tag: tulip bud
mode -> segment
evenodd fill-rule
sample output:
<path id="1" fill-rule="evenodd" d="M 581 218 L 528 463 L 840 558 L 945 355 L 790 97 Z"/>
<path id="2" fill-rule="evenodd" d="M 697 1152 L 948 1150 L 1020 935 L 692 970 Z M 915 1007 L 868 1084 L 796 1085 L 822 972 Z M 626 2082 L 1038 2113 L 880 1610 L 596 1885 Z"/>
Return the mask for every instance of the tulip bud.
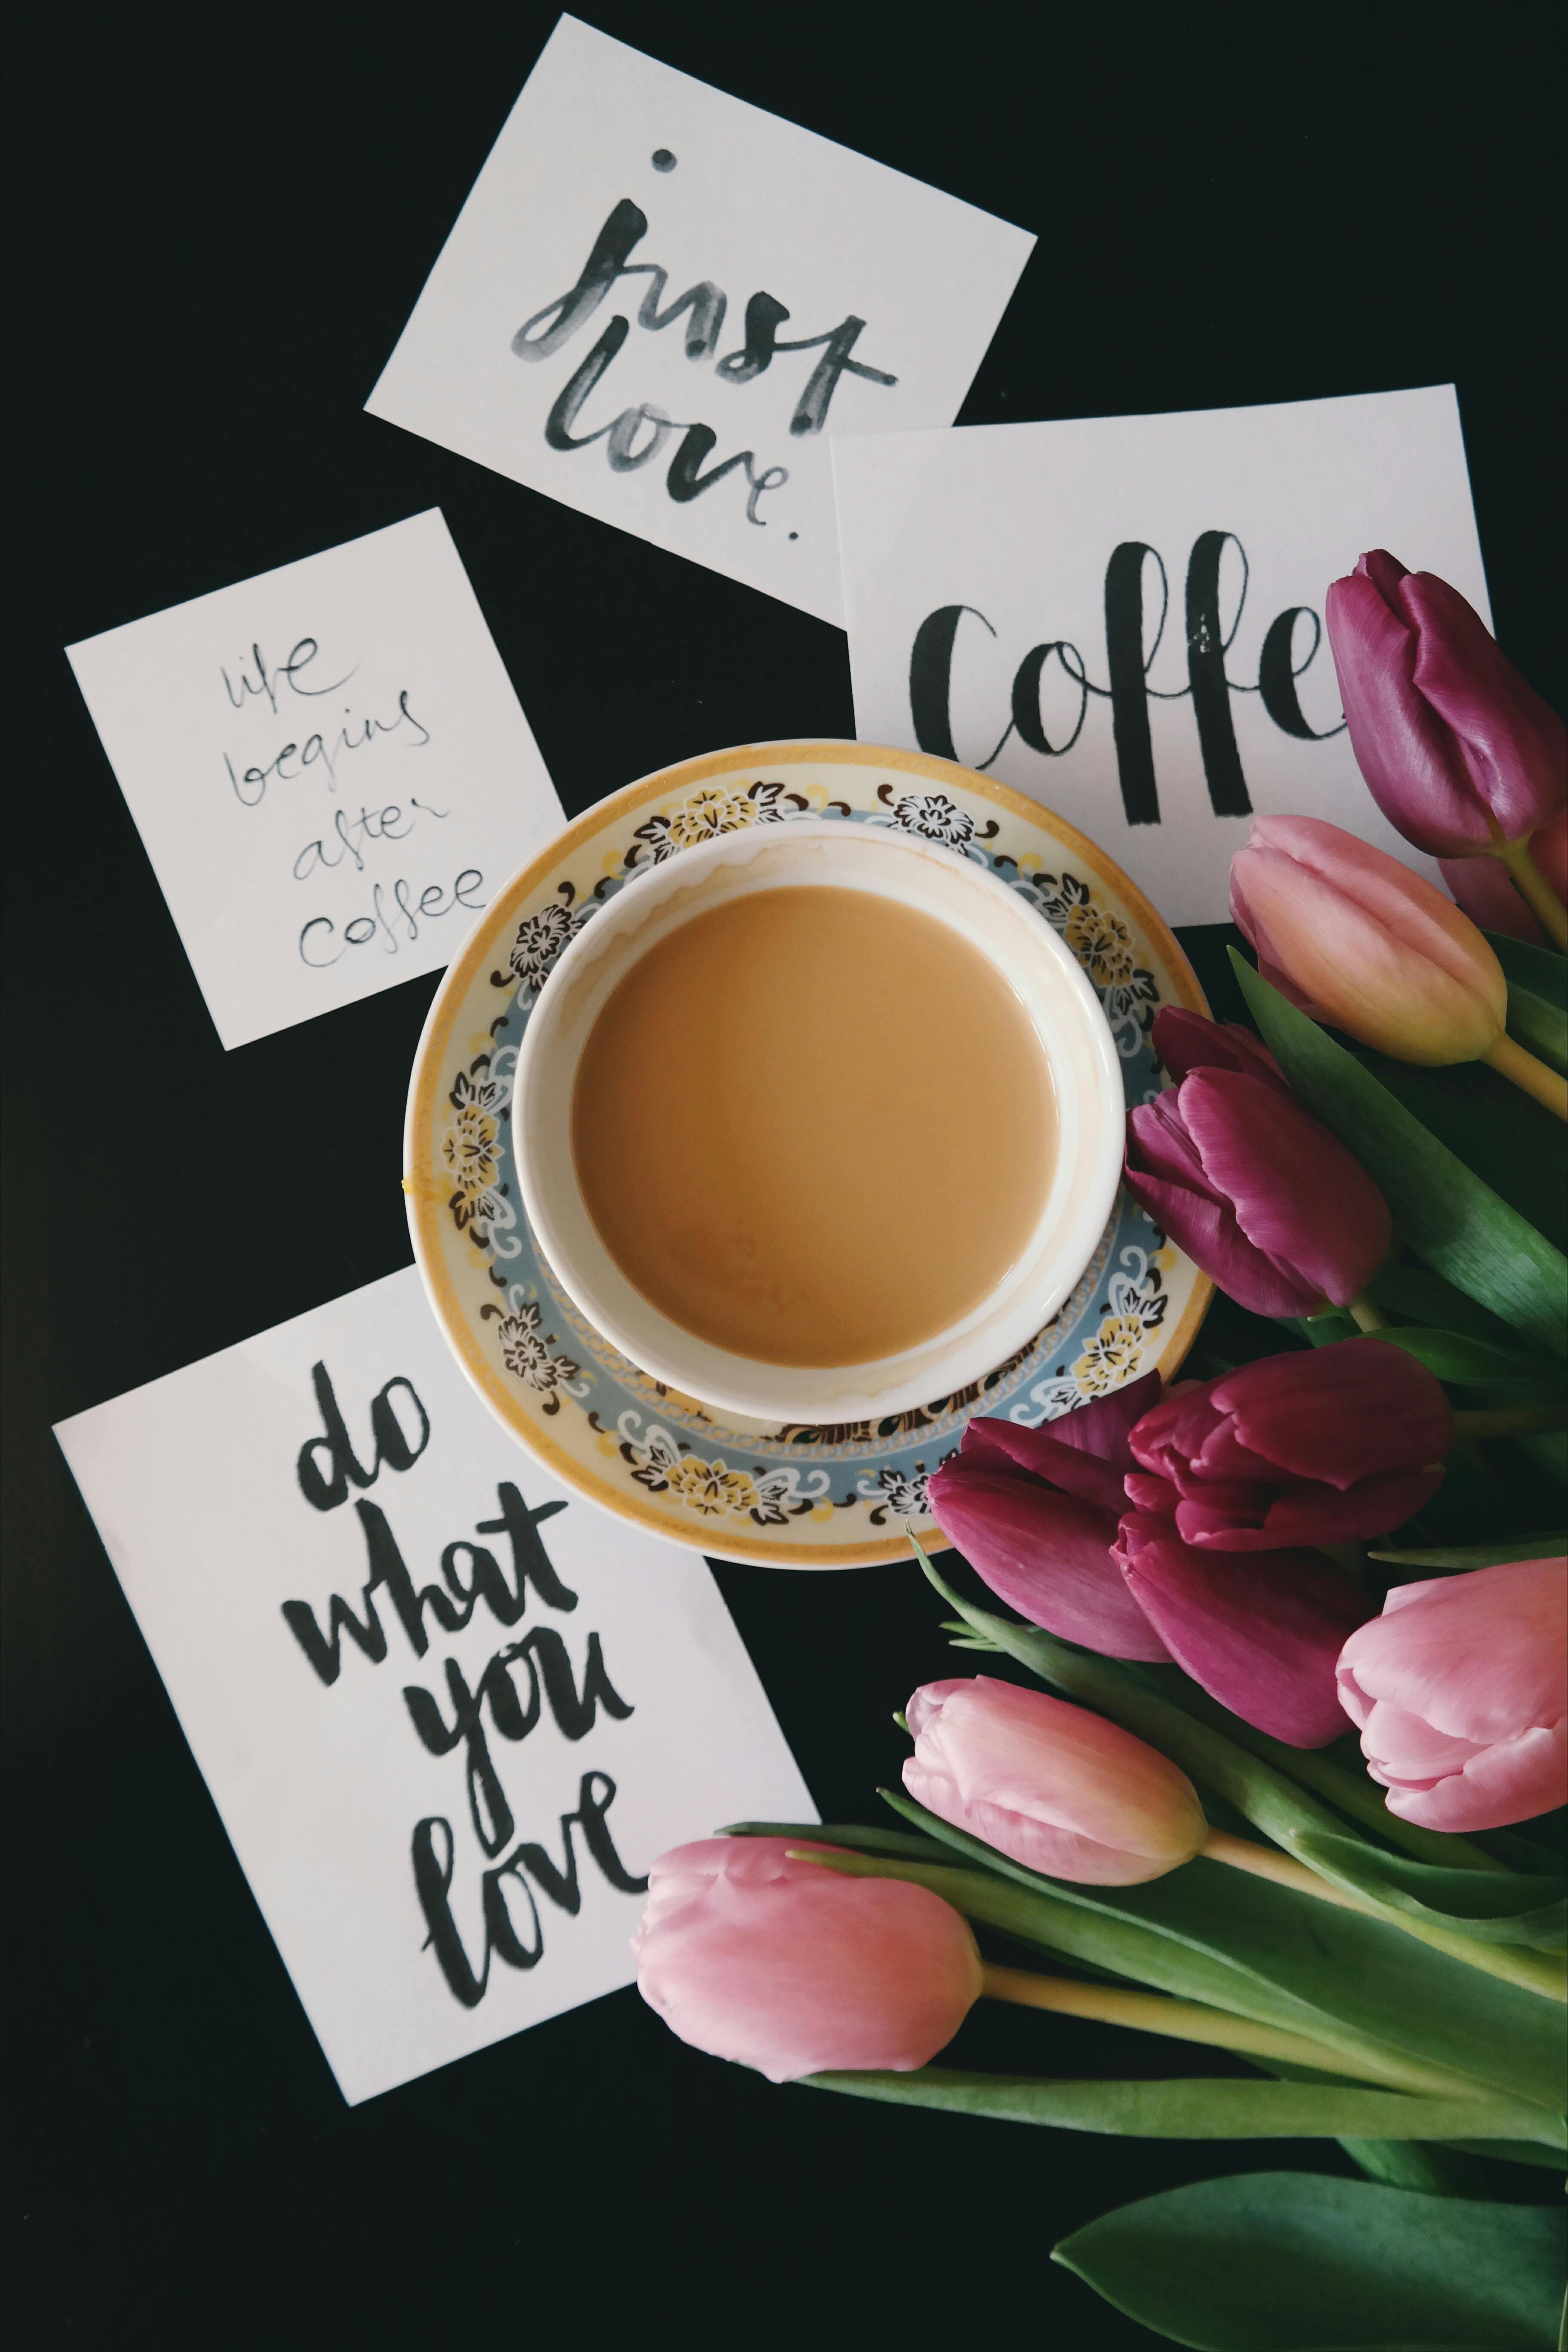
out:
<path id="1" fill-rule="evenodd" d="M 1363 1043 L 1408 1062 L 1435 1065 L 1484 1058 L 1504 1035 L 1507 984 L 1495 955 L 1473 923 L 1438 890 L 1384 853 L 1320 819 L 1256 816 L 1247 845 L 1231 861 L 1230 898 L 1232 916 L 1258 953 L 1262 976 L 1310 1016 L 1335 1025 Z"/>
<path id="2" fill-rule="evenodd" d="M 1342 1144 L 1290 1097 L 1280 1082 L 1230 1068 L 1193 1066 L 1177 1086 L 1128 1112 L 1124 1180 L 1128 1190 L 1163 1230 L 1238 1304 L 1262 1317 L 1313 1316 L 1331 1303 L 1348 1307 L 1384 1262 L 1392 1235 L 1388 1209 L 1376 1185 Z"/>
<path id="3" fill-rule="evenodd" d="M 1333 582 L 1327 593 L 1326 619 L 1352 748 L 1375 801 L 1395 828 L 1416 846 L 1444 859 L 1494 855 L 1502 843 L 1526 839 L 1563 811 L 1568 792 L 1568 738 L 1561 719 L 1521 678 L 1468 602 L 1435 574 L 1409 572 L 1384 550 L 1362 555 L 1353 575 Z"/>
<path id="4" fill-rule="evenodd" d="M 1382 1615 L 1351 1634 L 1339 1659 L 1338 1682 L 1342 1706 L 1359 1728 L 1370 1775 L 1386 1787 L 1392 1813 L 1438 1832 L 1469 1832 L 1531 1819 L 1568 1802 L 1568 1560 L 1558 1559 L 1501 1563 L 1460 1575 L 1398 1586 L 1388 1592 Z"/>
<path id="5" fill-rule="evenodd" d="M 1318 1551 L 1287 1549 L 1237 1557 L 1183 1543 L 1171 1518 L 1132 1510 L 1121 1521 L 1116 1555 L 1131 1592 L 1183 1670 L 1230 1712 L 1277 1739 L 1301 1748 L 1322 1748 L 1342 1732 L 1342 1719 L 1335 1686 L 1335 1668 L 1346 1634 L 1367 1617 L 1369 1603 L 1352 1580 Z"/>
<path id="6" fill-rule="evenodd" d="M 1177 1083 L 1194 1069 L 1225 1069 L 1258 1078 L 1274 1087 L 1284 1097 L 1293 1099 L 1290 1087 L 1272 1054 L 1250 1031 L 1236 1024 L 1219 1024 L 1185 1008 L 1167 1005 L 1154 1014 L 1151 1037 L 1157 1060 Z"/>
<path id="7" fill-rule="evenodd" d="M 1121 1727 L 1066 1701 L 982 1676 L 937 1683 L 915 1691 L 905 1712 L 916 1746 L 903 1770 L 905 1787 L 927 1810 L 1035 1871 L 1079 1883 L 1131 1885 L 1163 1874 L 1197 1853 L 1209 1832 L 1192 1783 L 1173 1763 Z"/>
<path id="8" fill-rule="evenodd" d="M 774 1838 L 721 1838 L 692 1843 L 662 1855 L 649 1870 L 649 1898 L 633 1947 L 641 1994 L 681 2039 L 709 2053 L 753 2067 L 776 2083 L 837 2069 L 910 2071 L 924 2064 L 952 2037 L 982 1989 L 980 1959 L 972 1933 L 961 1915 L 926 1888 L 892 1879 L 846 1877 L 811 1863 L 787 1859 L 792 1843 Z"/>
<path id="9" fill-rule="evenodd" d="M 980 1416 L 967 1423 L 957 1457 L 943 1464 L 928 1480 L 928 1504 L 943 1532 L 995 1594 L 1034 1623 L 1102 1654 L 1159 1663 L 1168 1654 L 1130 1597 L 1110 1553 L 1124 1503 L 1123 1480 L 1135 1465 L 1126 1440 L 1132 1424 L 1163 1393 L 1159 1374 L 1150 1374 L 1037 1429 Z"/>
<path id="10" fill-rule="evenodd" d="M 1440 1461 L 1453 1440 L 1453 1417 L 1441 1384 L 1415 1357 L 1391 1343 L 1370 1336 L 1256 1361 L 1171 1396 L 1139 1421 L 1128 1442 L 1139 1469 L 1127 1476 L 1126 1492 L 1137 1508 L 1169 1517 L 1184 1544 L 1221 1551 L 1255 1551 L 1363 1539 L 1398 1527 L 1432 1496 L 1441 1478 Z"/>

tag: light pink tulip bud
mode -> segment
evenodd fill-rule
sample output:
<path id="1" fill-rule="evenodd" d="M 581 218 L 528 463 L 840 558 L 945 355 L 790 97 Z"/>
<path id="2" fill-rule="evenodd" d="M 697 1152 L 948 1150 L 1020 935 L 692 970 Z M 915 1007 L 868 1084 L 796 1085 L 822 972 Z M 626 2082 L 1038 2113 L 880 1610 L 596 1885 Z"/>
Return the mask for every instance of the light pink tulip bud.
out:
<path id="1" fill-rule="evenodd" d="M 981 1990 L 981 1963 L 973 1935 L 962 1916 L 928 1889 L 894 1879 L 847 1877 L 817 1864 L 786 1858 L 808 1843 L 772 1838 L 717 1838 L 677 1847 L 651 1865 L 647 1905 L 633 1947 L 641 1994 L 681 2039 L 710 2054 L 753 2067 L 776 2083 L 839 2069 L 910 2071 L 925 2064 L 952 2039 Z"/>
<path id="2" fill-rule="evenodd" d="M 1132 1885 L 1158 1877 L 1194 1857 L 1209 1833 L 1194 1787 L 1178 1767 L 1129 1732 L 1076 1705 L 984 1676 L 937 1683 L 915 1691 L 906 1711 L 916 1750 L 902 1770 L 908 1792 L 931 1812 L 1035 1871 L 1082 1884 Z"/>
<path id="3" fill-rule="evenodd" d="M 1568 1559 L 1506 1563 L 1391 1589 L 1381 1614 L 1352 1633 L 1341 1654 L 1337 1675 L 1342 1703 L 1361 1732 L 1369 1773 L 1387 1788 L 1390 1811 L 1433 1830 L 1465 1833 L 1528 1820 L 1568 1802 Z"/>
<path id="4" fill-rule="evenodd" d="M 1232 860 L 1230 887 L 1233 918 L 1257 950 L 1261 975 L 1304 1012 L 1396 1058 L 1417 1064 L 1443 1065 L 1485 1057 L 1503 1035 L 1508 986 L 1496 957 L 1475 924 L 1438 890 L 1384 853 L 1327 822 L 1299 816 L 1255 817 L 1248 845 Z"/>

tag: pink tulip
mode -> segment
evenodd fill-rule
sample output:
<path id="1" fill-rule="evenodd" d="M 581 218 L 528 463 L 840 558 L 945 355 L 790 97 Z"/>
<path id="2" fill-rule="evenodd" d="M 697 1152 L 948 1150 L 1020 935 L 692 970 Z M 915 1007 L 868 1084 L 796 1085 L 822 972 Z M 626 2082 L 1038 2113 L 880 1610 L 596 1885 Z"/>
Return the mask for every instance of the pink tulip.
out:
<path id="1" fill-rule="evenodd" d="M 1192 1784 L 1174 1764 L 1117 1725 L 1047 1695 L 982 1676 L 937 1683 L 915 1691 L 906 1711 L 915 1747 L 902 1771 L 906 1789 L 927 1810 L 1031 1869 L 1076 1883 L 1134 1885 L 1163 1874 L 1200 1851 L 1208 1828 Z"/>
<path id="2" fill-rule="evenodd" d="M 1351 1635 L 1339 1659 L 1338 1682 L 1343 1707 L 1357 1726 L 1370 1774 L 1387 1788 L 1390 1811 L 1429 1829 L 1463 1833 L 1531 1819 L 1568 1802 L 1568 1560 L 1560 1558 L 1502 1564 L 1391 1589 L 1381 1615 Z"/>
<path id="3" fill-rule="evenodd" d="M 1172 1395 L 1140 1420 L 1128 1441 L 1139 1469 L 1127 1475 L 1126 1492 L 1138 1509 L 1169 1517 L 1184 1544 L 1218 1551 L 1249 1551 L 1362 1539 L 1396 1528 L 1429 1498 L 1441 1480 L 1441 1461 L 1453 1439 L 1452 1414 L 1439 1381 L 1413 1356 L 1387 1341 L 1360 1337 L 1316 1349 L 1264 1359 Z"/>
<path id="4" fill-rule="evenodd" d="M 1261 975 L 1304 1011 L 1400 1059 L 1430 1066 L 1482 1058 L 1503 1034 L 1508 991 L 1498 960 L 1473 923 L 1436 889 L 1383 853 L 1327 822 L 1298 816 L 1255 817 L 1248 844 L 1231 862 L 1230 892 L 1232 916 L 1258 952 Z"/>
<path id="5" fill-rule="evenodd" d="M 1394 827 L 1417 847 L 1446 859 L 1493 855 L 1502 843 L 1528 838 L 1563 811 L 1568 793 L 1568 738 L 1561 719 L 1521 678 L 1468 602 L 1442 580 L 1429 573 L 1411 573 L 1384 550 L 1362 555 L 1353 575 L 1333 582 L 1327 593 L 1326 621 L 1352 750 L 1374 799 Z"/>
<path id="6" fill-rule="evenodd" d="M 1358 1586 L 1320 1553 L 1300 1549 L 1252 1553 L 1244 1557 L 1199 1550 L 1181 1540 L 1171 1519 L 1135 1510 L 1122 1517 L 1117 1554 L 1131 1591 L 1185 1673 L 1231 1712 L 1275 1738 L 1303 1749 L 1325 1746 L 1343 1730 L 1334 1672 L 1346 1634 L 1367 1617 L 1368 1604 Z"/>
<path id="7" fill-rule="evenodd" d="M 1190 1066 L 1180 1084 L 1128 1112 L 1124 1182 L 1152 1221 L 1233 1298 L 1255 1314 L 1276 1317 L 1317 1315 L 1329 1303 L 1347 1307 L 1383 1264 L 1391 1238 L 1390 1213 L 1376 1185 L 1342 1144 L 1299 1105 L 1279 1080 L 1229 1067 Z"/>
<path id="8" fill-rule="evenodd" d="M 1126 1441 L 1132 1424 L 1163 1393 L 1158 1374 L 1150 1374 L 1037 1429 L 980 1416 L 967 1423 L 958 1456 L 942 1465 L 928 1480 L 929 1505 L 943 1532 L 995 1594 L 1032 1622 L 1103 1655 L 1163 1662 L 1168 1654 L 1130 1596 L 1110 1554 L 1124 1501 L 1123 1480 L 1135 1466 Z"/>
<path id="9" fill-rule="evenodd" d="M 923 2065 L 952 2039 L 981 1990 L 981 1964 L 973 1936 L 961 1915 L 926 1888 L 892 1879 L 848 1877 L 786 1855 L 805 1844 L 774 1838 L 719 1838 L 687 1844 L 659 1857 L 649 1873 L 649 1896 L 633 1948 L 641 1994 L 682 2040 L 711 2054 L 753 2067 L 776 2083 L 837 2069 L 910 2071 Z"/>
<path id="10" fill-rule="evenodd" d="M 1156 1058 L 1176 1083 L 1196 1069 L 1227 1069 L 1267 1082 L 1289 1099 L 1292 1092 L 1273 1055 L 1250 1031 L 1237 1024 L 1215 1023 L 1205 1016 L 1181 1007 L 1167 1006 L 1155 1013 L 1151 1037 Z"/>

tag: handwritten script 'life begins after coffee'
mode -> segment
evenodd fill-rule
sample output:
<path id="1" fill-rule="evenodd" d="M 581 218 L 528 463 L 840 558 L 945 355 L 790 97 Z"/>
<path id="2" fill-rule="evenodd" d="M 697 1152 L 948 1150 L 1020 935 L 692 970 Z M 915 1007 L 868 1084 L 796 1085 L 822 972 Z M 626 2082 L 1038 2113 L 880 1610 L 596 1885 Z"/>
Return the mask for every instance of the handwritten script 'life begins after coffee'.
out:
<path id="1" fill-rule="evenodd" d="M 575 1833 L 609 1886 L 626 1895 L 641 1895 L 647 1882 L 626 1872 L 605 1822 L 617 1785 L 601 1769 L 583 1772 L 576 1808 L 559 1818 L 561 1861 L 533 1839 L 513 1842 L 517 1822 L 490 1743 L 527 1740 L 548 1712 L 563 1738 L 579 1742 L 604 1716 L 623 1722 L 635 1710 L 610 1682 L 597 1631 L 585 1635 L 580 1680 L 563 1634 L 543 1622 L 496 1650 L 472 1686 L 455 1658 L 444 1660 L 445 1702 L 422 1681 L 405 1684 L 402 1695 L 412 1734 L 432 1758 L 464 1752 L 469 1825 L 485 1864 L 478 1874 L 482 1950 L 471 1959 L 453 1911 L 459 1844 L 449 1819 L 437 1813 L 419 1819 L 411 1835 L 414 1880 L 432 1949 L 453 1996 L 468 2009 L 483 2000 L 493 1957 L 518 1970 L 534 1968 L 545 1951 L 535 1887 L 557 1908 L 574 1916 L 583 1904 Z M 384 1509 L 364 1496 L 383 1474 L 412 1471 L 430 1442 L 430 1417 L 410 1380 L 399 1374 L 384 1384 L 370 1403 L 371 1461 L 359 1459 L 323 1360 L 311 1372 L 322 1427 L 299 1449 L 296 1477 L 306 1504 L 325 1514 L 353 1500 L 369 1568 L 357 1611 L 337 1592 L 331 1595 L 323 1628 L 309 1601 L 284 1601 L 281 1614 L 321 1685 L 331 1688 L 344 1669 L 344 1635 L 373 1667 L 389 1656 L 388 1608 L 409 1654 L 423 1662 L 431 1648 L 428 1620 L 443 1633 L 461 1633 L 481 1604 L 508 1631 L 524 1619 L 531 1588 L 537 1605 L 563 1615 L 575 1611 L 579 1596 L 560 1580 L 539 1532 L 542 1523 L 569 1507 L 558 1499 L 530 1509 L 514 1483 L 498 1482 L 498 1515 L 475 1523 L 474 1535 L 505 1540 L 510 1566 L 504 1568 L 496 1548 L 459 1538 L 440 1553 L 440 1581 L 416 1587 Z"/>

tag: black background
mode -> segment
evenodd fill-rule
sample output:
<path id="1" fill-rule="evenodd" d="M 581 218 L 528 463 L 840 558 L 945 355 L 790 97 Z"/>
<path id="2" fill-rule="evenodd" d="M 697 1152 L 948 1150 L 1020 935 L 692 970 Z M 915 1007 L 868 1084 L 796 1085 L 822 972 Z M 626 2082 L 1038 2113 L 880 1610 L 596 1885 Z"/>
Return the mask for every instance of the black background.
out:
<path id="1" fill-rule="evenodd" d="M 746 739 L 854 732 L 845 640 L 833 629 L 588 520 L 362 414 L 362 405 L 552 22 L 551 9 L 477 5 L 79 5 L 8 11 L 9 524 L 4 627 L 6 1314 L 5 1834 L 8 2305 L 14 2343 L 65 2345 L 607 2341 L 661 2326 L 698 2343 L 961 2328 L 1066 2346 L 1151 2344 L 1047 2259 L 1056 2238 L 1107 2207 L 1173 2181 L 1281 2162 L 1347 2168 L 1337 2147 L 1159 2146 L 984 2126 L 771 2087 L 679 2046 L 627 1991 L 350 2112 L 330 2080 L 48 1426 L 408 1262 L 398 1173 L 405 1080 L 434 980 L 422 980 L 225 1055 L 61 652 L 63 645 L 440 504 L 570 814 L 661 763 Z M 1199 10 L 754 4 L 582 9 L 635 47 L 1040 234 L 961 423 L 1201 407 L 1457 381 L 1499 637 L 1533 683 L 1562 708 L 1561 317 L 1552 310 L 1557 12 L 1523 5 Z M 824 1813 L 865 1817 L 902 1748 L 889 1710 L 949 1664 L 933 1601 L 907 1568 L 820 1578 L 722 1568 L 725 1591 Z M 1193 2054 L 1092 2029 L 1013 2019 L 967 2029 L 981 2062 L 1055 2073 L 1193 2072 Z M 1185 935 L 1211 987 L 1224 934 Z"/>

